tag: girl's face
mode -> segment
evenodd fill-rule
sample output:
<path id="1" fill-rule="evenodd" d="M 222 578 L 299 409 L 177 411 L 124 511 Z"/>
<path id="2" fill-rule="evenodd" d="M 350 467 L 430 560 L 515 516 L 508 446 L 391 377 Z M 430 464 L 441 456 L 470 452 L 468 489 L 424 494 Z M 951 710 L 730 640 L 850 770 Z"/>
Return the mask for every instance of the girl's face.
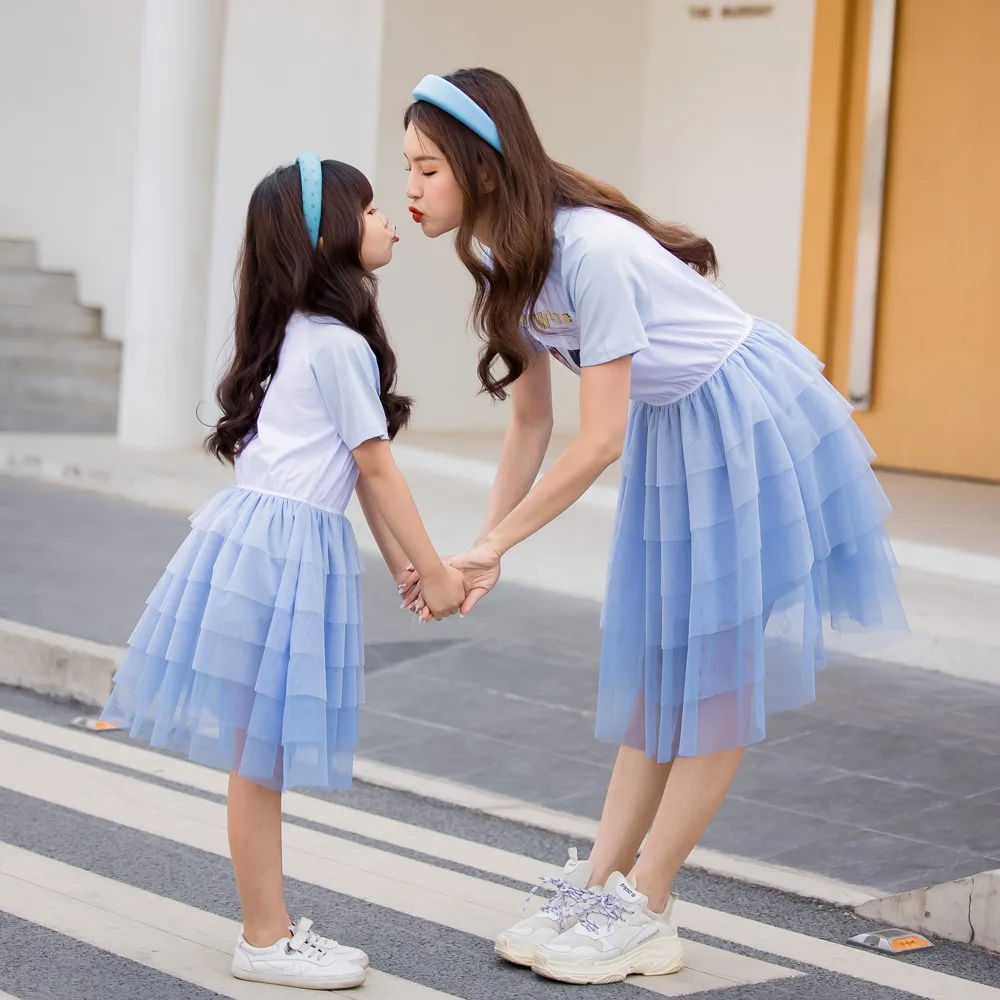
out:
<path id="1" fill-rule="evenodd" d="M 391 261 L 394 243 L 398 241 L 396 234 L 396 227 L 390 225 L 386 216 L 370 204 L 364 211 L 364 229 L 361 246 L 361 262 L 367 270 L 372 271 L 387 264 Z"/>
<path id="2" fill-rule="evenodd" d="M 434 238 L 454 230 L 461 224 L 464 202 L 462 191 L 443 153 L 432 141 L 410 124 L 405 132 L 404 149 L 408 174 L 406 196 L 411 201 L 410 210 L 414 220 L 420 224 L 425 235 Z"/>

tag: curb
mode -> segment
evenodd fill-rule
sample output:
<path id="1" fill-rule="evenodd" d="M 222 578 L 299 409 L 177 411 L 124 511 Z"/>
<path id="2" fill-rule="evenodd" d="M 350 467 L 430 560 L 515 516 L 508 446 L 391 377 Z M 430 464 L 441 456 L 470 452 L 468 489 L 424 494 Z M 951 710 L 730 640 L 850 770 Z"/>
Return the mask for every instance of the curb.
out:
<path id="1" fill-rule="evenodd" d="M 951 940 L 981 946 L 994 951 L 1000 951 L 1000 870 L 991 870 L 971 877 L 873 900 L 857 907 L 858 914 L 912 930 L 935 935 Z"/>
<path id="2" fill-rule="evenodd" d="M 103 707 L 111 691 L 113 675 L 124 653 L 124 649 L 50 631 L 10 620 L 0 619 L 0 684 L 23 688 L 61 700 L 75 700 L 92 707 Z"/>

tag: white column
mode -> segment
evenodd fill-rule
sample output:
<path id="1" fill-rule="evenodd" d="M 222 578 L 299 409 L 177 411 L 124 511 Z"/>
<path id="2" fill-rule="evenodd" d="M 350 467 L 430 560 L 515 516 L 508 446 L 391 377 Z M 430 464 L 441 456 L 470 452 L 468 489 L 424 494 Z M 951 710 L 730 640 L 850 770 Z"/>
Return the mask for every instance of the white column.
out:
<path id="1" fill-rule="evenodd" d="M 225 0 L 145 0 L 129 277 L 118 437 L 126 445 L 157 450 L 196 445 L 204 433 L 195 415 L 203 383 L 208 276 Z"/>

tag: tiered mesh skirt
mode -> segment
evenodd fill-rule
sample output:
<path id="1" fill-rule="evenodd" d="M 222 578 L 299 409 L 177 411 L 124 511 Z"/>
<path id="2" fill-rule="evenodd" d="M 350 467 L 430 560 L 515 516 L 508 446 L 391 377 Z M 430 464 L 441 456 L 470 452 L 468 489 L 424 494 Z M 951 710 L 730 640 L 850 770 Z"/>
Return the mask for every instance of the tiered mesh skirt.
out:
<path id="1" fill-rule="evenodd" d="M 799 707 L 815 699 L 815 674 L 826 664 L 824 629 L 897 635 L 907 628 L 894 579 L 895 560 L 883 524 L 890 506 L 870 466 L 873 453 L 851 418 L 851 407 L 823 377 L 817 358 L 780 328 L 757 319 L 747 339 L 697 391 L 665 407 L 633 402 L 623 457 L 623 476 L 602 621 L 603 635 L 597 738 L 638 748 L 660 761 L 747 746 L 764 738 L 767 713 Z"/>
<path id="2" fill-rule="evenodd" d="M 350 785 L 360 703 L 363 699 L 363 648 L 358 555 L 351 525 L 345 516 L 304 503 L 234 486 L 217 495 L 191 518 L 192 530 L 147 601 L 147 607 L 132 636 L 102 718 L 123 727 L 152 746 L 184 753 L 194 761 L 230 770 L 267 787 L 343 788 Z"/>

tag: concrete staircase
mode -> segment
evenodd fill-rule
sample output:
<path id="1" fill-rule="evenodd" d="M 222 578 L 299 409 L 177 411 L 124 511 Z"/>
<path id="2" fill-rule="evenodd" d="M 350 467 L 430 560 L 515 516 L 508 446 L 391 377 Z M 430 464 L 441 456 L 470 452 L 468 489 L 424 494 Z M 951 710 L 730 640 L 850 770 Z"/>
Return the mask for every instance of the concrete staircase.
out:
<path id="1" fill-rule="evenodd" d="M 0 431 L 72 432 L 89 433 L 112 432 L 116 429 L 121 348 L 118 343 L 101 338 L 100 310 L 79 305 L 74 274 L 41 271 L 38 266 L 35 243 L 24 240 L 0 240 Z"/>

